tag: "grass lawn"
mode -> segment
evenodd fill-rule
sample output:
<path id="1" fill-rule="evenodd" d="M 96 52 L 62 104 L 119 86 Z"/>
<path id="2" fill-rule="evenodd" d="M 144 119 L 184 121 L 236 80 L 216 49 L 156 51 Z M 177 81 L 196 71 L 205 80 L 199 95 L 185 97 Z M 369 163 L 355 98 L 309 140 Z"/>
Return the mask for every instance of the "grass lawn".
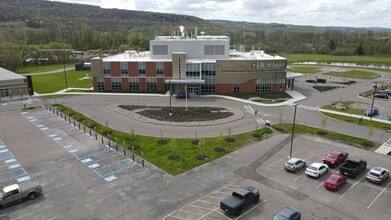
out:
<path id="1" fill-rule="evenodd" d="M 64 64 L 55 64 L 37 65 L 30 64 L 28 65 L 24 65 L 20 67 L 15 71 L 18 73 L 29 73 L 44 72 L 61 69 L 63 70 L 64 66 Z M 65 67 L 68 68 L 74 67 L 74 64 L 65 64 Z"/>
<path id="2" fill-rule="evenodd" d="M 355 137 L 347 135 L 341 134 L 326 130 L 319 129 L 314 127 L 306 126 L 308 125 L 295 124 L 295 133 L 304 133 L 316 135 L 321 136 L 335 140 L 337 140 L 350 145 L 364 149 L 369 150 L 375 150 L 380 145 L 378 144 L 377 144 L 372 141 L 368 141 L 367 139 Z M 292 125 L 290 124 L 276 124 L 272 126 L 273 128 L 280 131 L 284 133 L 291 133 Z M 324 135 L 319 135 L 319 133 L 323 134 Z"/>
<path id="3" fill-rule="evenodd" d="M 329 72 L 324 75 L 328 75 L 340 77 L 352 78 L 365 79 L 373 79 L 378 77 L 378 75 L 376 73 L 363 71 L 355 70 L 350 70 L 352 71 L 340 72 Z"/>
<path id="4" fill-rule="evenodd" d="M 380 129 L 389 130 L 391 129 L 391 125 L 389 124 L 374 121 L 364 120 L 362 122 L 363 127 L 364 126 L 366 126 Z M 356 118 L 345 116 L 329 113 L 322 112 L 324 113 L 321 113 L 327 116 L 338 120 L 352 123 L 359 124 L 359 118 Z"/>
<path id="5" fill-rule="evenodd" d="M 319 72 L 319 68 L 317 67 L 313 67 L 301 65 L 295 65 L 293 66 L 289 66 L 291 67 L 287 70 L 290 72 L 294 72 L 306 74 L 314 74 Z"/>
<path id="6" fill-rule="evenodd" d="M 322 62 L 338 62 L 349 63 L 370 64 L 382 64 L 391 65 L 391 56 L 335 56 L 331 55 L 313 54 L 279 54 L 283 57 L 287 58 L 289 63 L 294 63 L 307 61 Z"/>
<path id="7" fill-rule="evenodd" d="M 32 79 L 34 87 L 34 91 L 41 94 L 44 93 L 51 93 L 56 92 L 60 90 L 65 89 L 65 75 L 63 71 L 58 73 L 39 75 L 32 75 Z M 91 71 L 76 71 L 74 70 L 66 72 L 67 77 L 67 81 L 68 87 L 81 88 L 88 88 L 92 87 L 92 79 L 88 79 L 78 80 L 87 75 L 91 76 Z"/>
<path id="8" fill-rule="evenodd" d="M 363 115 L 365 111 L 366 110 L 354 108 L 350 107 L 355 103 L 367 104 L 365 103 L 349 101 L 345 101 L 341 102 L 337 101 L 330 104 L 326 105 L 320 108 L 324 109 L 336 111 L 342 112 L 350 114 Z M 338 104 L 338 103 L 344 107 L 346 108 L 344 109 L 333 108 L 331 107 L 337 104 Z"/>
<path id="9" fill-rule="evenodd" d="M 51 99 L 64 97 L 69 96 L 78 96 L 75 94 L 57 94 L 55 95 L 50 95 L 40 96 L 41 99 Z"/>
<path id="10" fill-rule="evenodd" d="M 263 139 L 263 135 L 272 133 L 272 130 L 268 129 L 260 129 L 251 132 L 235 135 L 231 135 L 230 137 L 221 135 L 219 137 L 209 138 L 196 138 L 196 133 L 194 138 L 176 138 L 154 137 L 139 135 L 135 134 L 134 130 L 130 129 L 128 134 L 108 128 L 106 125 L 102 125 L 71 109 L 60 104 L 56 105 L 59 110 L 68 115 L 72 115 L 74 119 L 79 121 L 86 126 L 94 125 L 93 130 L 101 134 L 113 132 L 107 137 L 126 148 L 131 149 L 132 144 L 141 147 L 131 151 L 169 173 L 175 175 L 192 169 L 198 166 L 211 161 L 234 151 L 238 148 Z M 198 160 L 196 157 L 203 154 L 207 158 L 203 160 Z M 169 159 L 169 157 L 174 155 L 179 156 L 179 159 L 175 160 Z M 233 138 L 234 142 L 225 141 L 226 138 Z M 216 147 L 225 150 L 222 152 L 217 152 Z M 199 140 L 198 144 L 192 144 L 193 140 Z M 162 140 L 166 142 L 165 144 L 157 143 Z M 134 138 L 134 141 L 130 141 L 126 138 Z"/>

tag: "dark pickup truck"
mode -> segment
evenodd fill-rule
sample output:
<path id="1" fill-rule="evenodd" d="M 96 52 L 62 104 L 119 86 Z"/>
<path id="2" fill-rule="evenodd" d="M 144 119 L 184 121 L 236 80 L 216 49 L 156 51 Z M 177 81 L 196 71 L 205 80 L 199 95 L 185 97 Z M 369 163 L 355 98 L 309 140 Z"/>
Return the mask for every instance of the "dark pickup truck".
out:
<path id="1" fill-rule="evenodd" d="M 260 196 L 260 192 L 256 189 L 252 187 L 241 187 L 237 189 L 233 192 L 233 193 L 222 201 L 220 203 L 220 208 L 226 212 L 227 213 L 235 215 L 240 215 L 243 209 L 244 209 L 248 206 L 259 201 Z"/>
<path id="2" fill-rule="evenodd" d="M 367 165 L 367 161 L 364 160 L 359 158 L 355 158 L 351 157 L 353 158 L 348 158 L 344 164 L 340 167 L 340 173 L 343 175 L 348 176 L 354 178 L 356 178 L 361 172 L 365 171 Z"/>

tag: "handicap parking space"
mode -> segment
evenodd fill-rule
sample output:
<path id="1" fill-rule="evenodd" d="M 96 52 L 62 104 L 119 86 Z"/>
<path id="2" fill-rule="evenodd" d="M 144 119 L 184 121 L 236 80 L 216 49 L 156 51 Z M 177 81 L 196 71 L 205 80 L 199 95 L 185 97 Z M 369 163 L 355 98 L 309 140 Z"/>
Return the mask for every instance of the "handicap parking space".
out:
<path id="1" fill-rule="evenodd" d="M 11 151 L 7 148 L 6 143 L 4 143 L 0 138 L 0 184 L 3 185 L 7 185 L 15 182 L 19 182 L 18 183 L 27 181 L 31 179 L 27 172 L 26 171 L 14 156 Z"/>
<path id="2" fill-rule="evenodd" d="M 339 173 L 339 169 L 340 165 L 334 168 L 330 168 L 330 170 L 318 178 L 307 177 L 305 173 L 305 167 L 296 173 L 286 172 L 283 167 L 284 162 L 288 160 L 289 148 L 290 143 L 274 156 L 269 159 L 269 161 L 257 169 L 257 172 L 273 180 L 301 193 L 305 194 L 316 200 L 335 207 L 339 209 L 345 208 L 347 210 L 357 209 L 366 214 L 374 212 L 382 217 L 391 215 L 391 210 L 386 207 L 384 202 L 390 202 L 391 198 L 391 177 L 381 185 L 368 182 L 365 178 L 366 173 L 374 166 L 381 166 L 391 171 L 391 165 L 387 156 L 377 154 L 373 152 L 359 149 L 343 144 L 334 142 L 329 140 L 320 139 L 309 136 L 300 136 L 294 139 L 294 152 L 309 152 L 308 156 L 304 154 L 301 158 L 306 160 L 307 166 L 314 162 L 321 162 L 324 155 L 332 150 L 340 149 L 349 152 L 349 156 L 356 156 L 367 160 L 368 164 L 366 170 L 354 179 L 349 177 L 346 184 L 338 191 L 331 191 L 324 188 L 323 183 L 331 173 Z M 277 164 L 280 165 L 280 170 L 277 169 Z M 358 213 L 351 212 L 354 215 Z"/>
<path id="3" fill-rule="evenodd" d="M 136 162 L 129 158 L 124 156 L 105 144 L 97 140 L 78 128 L 75 124 L 71 124 L 55 114 L 47 110 L 44 109 L 40 110 L 20 113 L 40 130 L 65 150 L 89 169 L 90 169 L 97 175 L 102 178 L 107 182 L 117 180 L 121 172 L 134 168 L 138 168 L 140 167 Z"/>

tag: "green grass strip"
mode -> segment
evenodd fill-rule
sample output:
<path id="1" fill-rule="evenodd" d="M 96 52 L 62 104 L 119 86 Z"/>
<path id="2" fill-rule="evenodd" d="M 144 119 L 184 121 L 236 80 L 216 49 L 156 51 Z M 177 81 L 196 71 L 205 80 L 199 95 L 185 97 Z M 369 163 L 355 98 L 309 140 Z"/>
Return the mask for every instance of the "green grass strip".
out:
<path id="1" fill-rule="evenodd" d="M 391 128 L 391 124 L 388 124 L 375 121 L 363 120 L 362 125 L 365 126 L 381 129 L 386 130 L 390 130 Z M 345 116 L 329 113 L 322 112 L 324 113 L 321 113 L 327 116 L 341 121 L 348 122 L 356 124 L 359 124 L 359 118 L 356 118 Z"/>
<path id="2" fill-rule="evenodd" d="M 378 77 L 378 74 L 371 72 L 355 70 L 350 70 L 352 71 L 340 72 L 329 72 L 324 75 L 328 75 L 340 77 L 352 78 L 365 79 L 373 79 Z"/>
<path id="3" fill-rule="evenodd" d="M 338 133 L 309 126 L 300 124 L 295 124 L 295 133 L 303 133 L 321 136 L 335 140 L 338 140 L 346 144 L 354 146 L 360 148 L 368 150 L 373 150 L 377 149 L 378 145 L 372 141 L 368 141 L 367 139 L 360 138 L 347 135 Z M 291 133 L 292 131 L 292 124 L 276 124 L 272 126 L 272 127 L 277 130 L 284 133 Z"/>

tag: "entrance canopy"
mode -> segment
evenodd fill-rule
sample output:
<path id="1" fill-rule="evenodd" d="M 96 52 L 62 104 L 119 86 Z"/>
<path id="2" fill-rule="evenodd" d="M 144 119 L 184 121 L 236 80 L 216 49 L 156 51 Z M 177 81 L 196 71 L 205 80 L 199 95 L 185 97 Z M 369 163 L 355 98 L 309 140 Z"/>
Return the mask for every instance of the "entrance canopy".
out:
<path id="1" fill-rule="evenodd" d="M 205 84 L 205 80 L 197 79 L 182 79 L 184 80 L 180 79 L 166 79 L 165 82 L 166 84 L 170 83 L 177 84 Z"/>

